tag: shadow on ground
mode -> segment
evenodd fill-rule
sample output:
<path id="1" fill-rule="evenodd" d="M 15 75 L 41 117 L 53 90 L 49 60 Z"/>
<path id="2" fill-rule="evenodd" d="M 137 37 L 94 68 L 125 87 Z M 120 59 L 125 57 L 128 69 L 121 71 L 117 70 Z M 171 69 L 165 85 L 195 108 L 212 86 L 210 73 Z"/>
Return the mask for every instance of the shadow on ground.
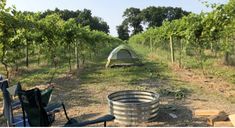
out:
<path id="1" fill-rule="evenodd" d="M 90 113 L 88 114 L 83 114 L 79 116 L 75 117 L 73 118 L 75 118 L 80 122 L 81 122 L 94 119 L 101 115 L 101 113 Z"/>
<path id="2" fill-rule="evenodd" d="M 53 93 L 54 97 L 53 95 L 54 100 L 53 101 L 57 102 L 61 101 L 65 102 L 65 104 L 69 107 L 79 106 L 83 107 L 87 107 L 91 104 L 98 104 L 101 102 L 94 100 L 93 96 L 87 89 L 80 86 L 80 80 L 75 77 L 71 76 L 65 76 L 65 77 L 54 79 L 56 80 L 53 80 L 56 84 L 55 92 Z"/>
<path id="3" fill-rule="evenodd" d="M 183 126 L 183 124 L 179 124 L 178 122 L 184 123 L 191 122 L 192 122 L 192 111 L 186 107 L 185 106 L 175 105 L 161 105 L 159 109 L 159 112 L 155 120 L 151 122 L 157 122 L 161 125 L 163 126 L 170 125 L 176 126 L 177 123 L 177 126 Z"/>
<path id="4" fill-rule="evenodd" d="M 193 114 L 192 110 L 185 106 L 173 104 L 162 104 L 161 106 L 160 104 L 159 112 L 155 119 L 148 123 L 143 125 L 143 126 L 154 127 L 204 127 L 208 126 L 206 123 L 206 118 L 195 118 L 193 115 Z"/>

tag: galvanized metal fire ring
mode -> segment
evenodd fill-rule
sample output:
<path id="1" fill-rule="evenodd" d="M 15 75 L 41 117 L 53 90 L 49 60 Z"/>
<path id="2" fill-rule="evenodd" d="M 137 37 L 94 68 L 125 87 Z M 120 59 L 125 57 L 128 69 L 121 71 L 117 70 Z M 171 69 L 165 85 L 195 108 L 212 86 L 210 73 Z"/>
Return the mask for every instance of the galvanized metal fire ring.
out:
<path id="1" fill-rule="evenodd" d="M 147 91 L 129 90 L 124 90 L 126 91 L 121 91 L 115 92 L 109 95 L 108 96 L 108 101 L 109 105 L 110 113 L 111 114 L 115 116 L 115 122 L 126 125 L 137 125 L 141 123 L 150 121 L 154 119 L 157 116 L 159 107 L 159 94 Z"/>

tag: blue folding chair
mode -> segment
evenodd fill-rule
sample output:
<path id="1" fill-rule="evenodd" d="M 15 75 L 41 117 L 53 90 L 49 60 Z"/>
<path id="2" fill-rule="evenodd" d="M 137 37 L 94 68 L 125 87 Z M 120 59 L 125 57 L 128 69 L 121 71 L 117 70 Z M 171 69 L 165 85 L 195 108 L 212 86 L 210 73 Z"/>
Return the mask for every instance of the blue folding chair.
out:
<path id="1" fill-rule="evenodd" d="M 23 126 L 23 117 L 19 115 L 15 116 L 14 115 L 13 111 L 17 109 L 21 108 L 21 104 L 19 100 L 13 100 L 13 97 L 17 96 L 17 90 L 20 88 L 18 87 L 20 86 L 16 85 L 9 87 L 8 80 L 1 80 L 0 82 L 0 86 L 3 96 L 3 115 L 4 117 L 7 121 L 7 126 L 11 126 L 9 127 L 16 126 Z"/>

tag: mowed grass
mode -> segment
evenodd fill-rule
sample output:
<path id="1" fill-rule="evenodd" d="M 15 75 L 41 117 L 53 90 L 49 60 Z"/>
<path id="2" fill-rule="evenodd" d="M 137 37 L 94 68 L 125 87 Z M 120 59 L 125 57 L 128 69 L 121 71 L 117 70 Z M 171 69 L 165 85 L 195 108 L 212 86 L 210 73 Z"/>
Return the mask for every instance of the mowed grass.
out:
<path id="1" fill-rule="evenodd" d="M 183 68 L 181 70 L 178 66 L 179 60 L 179 53 L 177 52 L 175 53 L 176 59 L 175 63 L 173 65 L 170 61 L 170 56 L 169 51 L 162 50 L 157 48 L 152 51 L 148 48 L 144 46 L 136 44 L 130 44 L 142 57 L 148 60 L 155 62 L 163 63 L 167 65 L 170 70 L 168 72 L 171 79 L 171 81 L 173 88 L 177 87 L 180 88 L 182 87 L 190 90 L 200 95 L 200 93 L 208 93 L 216 99 L 223 99 L 231 103 L 235 103 L 235 67 L 233 66 L 228 66 L 223 64 L 223 58 L 220 54 L 220 59 L 213 57 L 215 56 L 209 55 L 204 63 L 204 70 L 201 69 L 198 60 L 196 60 L 194 56 L 188 56 L 184 55 L 183 54 L 182 61 Z"/>
<path id="2" fill-rule="evenodd" d="M 55 69 L 50 66 L 44 65 L 30 64 L 30 68 L 22 67 L 19 71 L 15 76 L 11 78 L 11 85 L 21 82 L 24 89 L 28 89 L 33 87 L 37 85 L 46 85 L 50 80 L 55 71 L 55 75 L 52 82 L 55 83 L 55 90 L 53 93 L 52 102 L 57 102 L 62 100 L 66 105 L 66 107 L 70 116 L 80 120 L 87 118 L 85 113 L 90 113 L 95 115 L 106 114 L 108 110 L 107 97 L 110 93 L 121 90 L 145 90 L 152 91 L 156 92 L 159 88 L 159 87 L 164 85 L 168 86 L 169 84 L 168 67 L 162 63 L 154 62 L 143 60 L 143 66 L 124 67 L 116 68 L 105 68 L 106 57 L 102 57 L 95 60 L 87 62 L 85 66 L 78 71 L 74 69 L 70 73 L 66 64 L 60 66 Z M 61 117 L 55 125 L 61 126 L 64 122 L 63 113 L 61 113 Z M 97 106 L 101 110 L 96 110 Z"/>
<path id="3" fill-rule="evenodd" d="M 157 89 L 162 81 L 165 81 L 169 78 L 164 73 L 167 68 L 166 66 L 155 62 L 142 62 L 145 64 L 142 66 L 122 67 L 116 68 L 106 68 L 104 67 L 106 62 L 106 60 L 99 60 L 100 63 L 94 63 L 83 69 L 81 73 L 80 74 L 81 86 L 84 86 L 92 88 L 97 91 L 103 91 L 105 87 L 106 88 L 112 88 L 115 90 L 106 90 L 108 91 L 112 91 L 112 92 L 119 89 L 121 90 L 125 89 L 126 90 L 130 89 L 139 90 L 151 90 L 153 91 Z"/>
<path id="4" fill-rule="evenodd" d="M 110 93 L 121 90 L 145 90 L 161 93 L 161 99 L 165 97 L 165 99 L 172 98 L 174 99 L 174 103 L 169 104 L 171 105 L 177 104 L 181 106 L 186 106 L 192 109 L 195 107 L 209 108 L 218 105 L 213 103 L 218 100 L 220 104 L 220 108 L 224 107 L 228 103 L 221 103 L 225 99 L 214 93 L 209 94 L 199 86 L 187 81 L 180 79 L 178 75 L 172 71 L 172 67 L 169 63 L 168 53 L 160 50 L 159 51 L 151 52 L 148 48 L 140 47 L 135 47 L 135 50 L 142 60 L 143 66 L 122 67 L 116 68 L 105 68 L 106 59 L 106 55 L 97 58 L 91 61 L 87 61 L 86 65 L 78 71 L 74 69 L 70 72 L 66 64 L 60 64 L 60 66 L 55 69 L 45 64 L 38 65 L 34 63 L 30 64 L 30 68 L 22 67 L 15 76 L 11 78 L 11 85 L 12 85 L 20 81 L 25 89 L 33 87 L 37 85 L 46 85 L 50 80 L 55 71 L 55 75 L 52 81 L 55 85 L 55 89 L 53 93 L 52 102 L 63 101 L 66 105 L 66 107 L 70 116 L 78 120 L 91 119 L 97 116 L 109 113 L 108 112 L 108 108 L 107 97 Z M 56 119 L 54 126 L 60 126 L 64 124 L 66 120 L 61 111 L 59 118 Z M 197 102 L 203 102 L 204 106 L 199 106 Z M 164 126 L 169 126 L 170 122 L 167 122 Z M 189 126 L 194 126 L 191 121 Z M 4 73 L 1 65 L 1 73 Z M 181 98 L 186 99 L 190 101 L 181 100 Z M 171 126 L 177 126 L 174 122 Z M 176 99 L 180 94 L 180 99 Z M 6 126 L 3 123 L 2 126 Z M 119 126 L 114 124 L 113 126 Z"/>
<path id="5" fill-rule="evenodd" d="M 161 89 L 169 89 L 176 90 L 184 86 L 187 87 L 185 83 L 184 84 L 180 81 L 172 79 L 172 74 L 167 64 L 159 61 L 149 59 L 143 54 L 141 52 L 143 66 L 122 67 L 116 68 L 105 68 L 106 59 L 107 58 L 103 56 L 92 61 L 88 61 L 85 66 L 78 71 L 74 69 L 70 73 L 66 64 L 60 66 L 55 69 L 51 67 L 44 64 L 39 65 L 35 64 L 30 64 L 30 68 L 27 69 L 26 67 L 20 69 L 16 76 L 12 77 L 11 81 L 11 85 L 12 85 L 20 81 L 23 86 L 23 88 L 27 89 L 33 87 L 37 85 L 45 85 L 49 82 L 51 78 L 53 73 L 55 72 L 54 78 L 52 82 L 55 83 L 55 89 L 53 93 L 52 102 L 63 101 L 66 105 L 69 115 L 79 120 L 83 120 L 88 118 L 88 114 L 95 115 L 90 117 L 92 117 L 108 113 L 107 97 L 110 93 L 121 90 L 144 90 L 162 93 Z M 62 112 L 59 118 L 55 124 L 55 126 L 61 126 L 65 120 Z"/>

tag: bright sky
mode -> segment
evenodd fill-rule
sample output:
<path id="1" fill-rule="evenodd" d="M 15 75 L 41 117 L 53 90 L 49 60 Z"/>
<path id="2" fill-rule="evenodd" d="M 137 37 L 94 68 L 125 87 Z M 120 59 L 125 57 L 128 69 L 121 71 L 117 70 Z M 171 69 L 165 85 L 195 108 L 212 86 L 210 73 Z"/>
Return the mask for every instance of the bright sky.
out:
<path id="1" fill-rule="evenodd" d="M 145 8 L 149 6 L 165 6 L 180 7 L 184 10 L 189 11 L 196 13 L 200 13 L 202 11 L 211 11 L 211 9 L 205 7 L 200 1 L 201 0 L 7 0 L 7 4 L 8 6 L 15 5 L 18 11 L 19 10 L 25 11 L 23 10 L 32 11 L 43 11 L 49 9 L 54 10 L 56 7 L 60 9 L 78 10 L 83 10 L 84 8 L 89 9 L 92 11 L 93 16 L 98 16 L 102 18 L 107 22 L 110 27 L 110 34 L 117 37 L 116 26 L 120 25 L 123 20 L 122 15 L 126 8 L 132 7 L 136 7 L 141 9 Z M 212 3 L 219 3 L 223 4 L 228 2 L 228 0 L 206 0 Z"/>

